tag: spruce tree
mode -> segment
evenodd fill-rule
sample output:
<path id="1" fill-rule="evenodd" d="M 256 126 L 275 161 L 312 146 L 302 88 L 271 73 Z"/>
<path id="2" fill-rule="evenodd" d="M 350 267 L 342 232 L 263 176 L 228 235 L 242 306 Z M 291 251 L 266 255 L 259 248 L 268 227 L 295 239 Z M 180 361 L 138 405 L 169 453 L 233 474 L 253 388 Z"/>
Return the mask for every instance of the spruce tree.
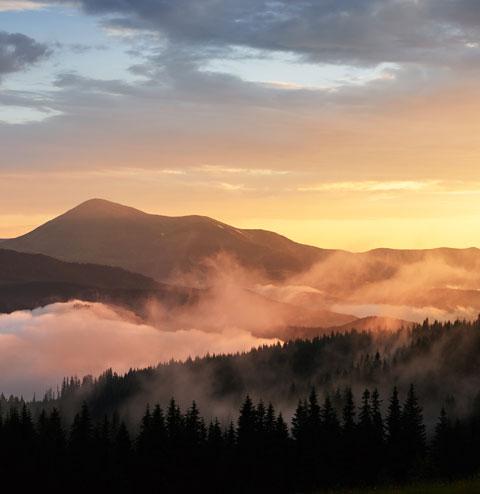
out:
<path id="1" fill-rule="evenodd" d="M 253 448 L 255 437 L 257 430 L 257 412 L 250 397 L 247 395 L 241 407 L 237 423 L 237 428 L 236 435 L 239 448 Z"/>
<path id="2" fill-rule="evenodd" d="M 372 421 L 372 413 L 370 401 L 371 397 L 370 391 L 367 389 L 365 389 L 362 395 L 361 401 L 361 405 L 359 415 L 359 428 L 362 434 L 367 438 L 371 435 Z"/>
<path id="3" fill-rule="evenodd" d="M 158 403 L 154 407 L 153 413 L 151 415 L 150 428 L 152 453 L 161 461 L 160 458 L 165 452 L 167 434 L 165 422 L 165 418 L 162 409 Z"/>
<path id="4" fill-rule="evenodd" d="M 371 436 L 369 441 L 371 456 L 371 462 L 375 467 L 375 478 L 379 478 L 378 477 L 384 469 L 385 459 L 384 453 L 385 429 L 384 423 L 381 412 L 381 402 L 378 390 L 376 387 L 371 394 Z"/>
<path id="5" fill-rule="evenodd" d="M 347 387 L 345 391 L 344 398 L 344 405 L 342 414 L 343 422 L 343 433 L 345 437 L 349 437 L 353 436 L 355 428 L 355 407 L 353 395 L 351 387 Z"/>
<path id="6" fill-rule="evenodd" d="M 381 402 L 379 393 L 376 387 L 371 394 L 371 415 L 372 427 L 373 439 L 376 445 L 383 445 L 384 437 L 384 425 L 382 416 L 381 411 Z"/>
<path id="7" fill-rule="evenodd" d="M 435 428 L 435 434 L 433 442 L 433 457 L 436 469 L 439 476 L 450 479 L 453 474 L 455 461 L 453 457 L 456 453 L 453 441 L 453 428 L 447 415 L 445 406 L 442 406 L 437 424 Z"/>
<path id="8" fill-rule="evenodd" d="M 417 462 L 421 462 L 426 450 L 426 428 L 423 419 L 423 410 L 419 403 L 418 399 L 416 395 L 414 385 L 411 383 L 403 409 L 401 418 L 402 424 L 402 436 L 405 447 L 405 454 L 407 458 L 411 459 L 412 463 Z"/>
<path id="9" fill-rule="evenodd" d="M 144 416 L 143 414 L 140 425 L 140 430 L 139 434 L 137 438 L 136 444 L 140 457 L 144 459 L 144 460 L 148 459 L 153 452 L 152 441 L 152 417 L 149 404 L 146 405 Z"/>
<path id="10" fill-rule="evenodd" d="M 355 406 L 354 399 L 351 387 L 347 387 L 345 391 L 344 400 L 344 405 L 342 413 L 343 422 L 342 427 L 342 462 L 343 460 L 342 470 L 345 474 L 345 480 L 348 485 L 352 485 L 357 477 L 358 477 L 356 465 L 357 451 L 357 439 L 355 417 Z"/>
<path id="11" fill-rule="evenodd" d="M 387 433 L 387 442 L 390 449 L 398 448 L 401 440 L 402 430 L 402 413 L 400 403 L 398 396 L 398 391 L 396 387 L 394 387 L 390 400 L 386 419 Z"/>
<path id="12" fill-rule="evenodd" d="M 389 403 L 386 419 L 386 447 L 388 471 L 389 476 L 396 482 L 401 481 L 404 474 L 404 469 L 402 433 L 402 412 L 398 395 L 398 391 L 396 387 L 394 387 Z"/>
<path id="13" fill-rule="evenodd" d="M 166 426 L 167 434 L 169 441 L 175 444 L 179 445 L 181 438 L 183 430 L 184 424 L 183 417 L 179 407 L 176 403 L 175 399 L 172 397 L 170 400 L 166 415 Z"/>
<path id="14" fill-rule="evenodd" d="M 185 428 L 186 440 L 189 447 L 194 447 L 201 443 L 202 435 L 202 424 L 199 411 L 195 401 L 193 401 L 191 407 L 186 411 L 185 418 Z"/>
<path id="15" fill-rule="evenodd" d="M 298 445 L 303 444 L 307 431 L 308 409 L 306 401 L 299 400 L 296 410 L 292 419 L 292 434 Z"/>

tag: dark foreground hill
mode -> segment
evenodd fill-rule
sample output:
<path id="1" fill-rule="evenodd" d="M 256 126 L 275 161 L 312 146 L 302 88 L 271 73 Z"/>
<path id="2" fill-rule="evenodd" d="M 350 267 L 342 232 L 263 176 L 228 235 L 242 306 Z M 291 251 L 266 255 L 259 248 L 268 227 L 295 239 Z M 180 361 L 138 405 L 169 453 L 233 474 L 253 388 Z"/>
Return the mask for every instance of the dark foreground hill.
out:
<path id="1" fill-rule="evenodd" d="M 142 316 L 142 308 L 147 300 L 153 299 L 173 307 L 195 300 L 197 294 L 195 290 L 162 284 L 140 274 L 132 273 L 120 268 L 90 264 L 72 263 L 62 261 L 43 255 L 22 253 L 1 248 L 0 253 L 0 313 L 4 313 L 35 308 L 57 302 L 64 302 L 74 299 L 92 302 L 103 302 L 126 307 Z"/>

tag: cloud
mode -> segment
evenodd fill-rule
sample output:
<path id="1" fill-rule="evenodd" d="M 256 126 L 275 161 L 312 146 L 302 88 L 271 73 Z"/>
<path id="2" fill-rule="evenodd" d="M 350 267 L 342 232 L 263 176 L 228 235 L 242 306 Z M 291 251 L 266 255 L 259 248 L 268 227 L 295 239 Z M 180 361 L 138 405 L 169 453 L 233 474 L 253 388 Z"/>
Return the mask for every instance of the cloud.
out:
<path id="1" fill-rule="evenodd" d="M 147 0 L 81 0 L 79 3 L 87 13 L 113 16 L 110 27 L 125 30 L 154 30 L 173 42 L 225 50 L 225 46 L 243 46 L 262 50 L 290 52 L 316 62 L 358 65 L 375 65 L 382 62 L 456 64 L 475 59 L 464 44 L 477 39 L 480 11 L 478 3 L 471 0 L 424 0 L 420 2 L 389 0 L 321 0 L 317 1 L 259 0 L 205 0 L 200 3 L 196 0 L 151 2 Z"/>
<path id="2" fill-rule="evenodd" d="M 63 204 L 57 199 L 57 211 L 74 196 L 80 201 L 93 185 L 99 195 L 109 194 L 120 201 L 145 201 L 139 205 L 171 214 L 201 213 L 239 224 L 261 211 L 265 220 L 256 224 L 316 245 L 358 249 L 373 245 L 373 241 L 326 242 L 327 233 L 307 234 L 278 223 L 279 218 L 326 218 L 356 219 L 418 214 L 435 217 L 475 214 L 461 190 L 444 199 L 432 200 L 434 186 L 424 183 L 434 179 L 446 181 L 460 175 L 466 182 L 475 178 L 479 90 L 475 84 L 480 50 L 472 45 L 480 39 L 479 27 L 438 0 L 440 11 L 432 2 L 382 1 L 271 2 L 242 0 L 163 2 L 101 0 L 78 2 L 84 9 L 76 20 L 129 34 L 112 40 L 120 52 L 125 48 L 136 55 L 117 63 L 131 64 L 129 72 L 103 73 L 105 80 L 97 80 L 77 63 L 78 54 L 60 50 L 58 59 L 43 70 L 39 81 L 22 93 L 12 86 L 0 91 L 0 100 L 7 106 L 33 108 L 37 116 L 62 115 L 21 126 L 1 125 L 2 169 L 35 170 L 44 186 L 53 192 L 47 197 L 25 191 L 24 184 L 3 185 L 1 208 L 10 208 L 13 199 L 24 209 L 35 197 L 37 209 L 55 195 L 64 195 Z M 301 67 L 327 74 L 334 64 L 350 64 L 346 69 L 335 72 L 335 90 L 310 85 Z M 69 178 L 47 183 L 47 171 L 63 170 L 86 177 L 72 192 Z M 238 75 L 210 71 L 211 60 L 236 60 L 242 67 Z M 185 175 L 123 174 L 135 162 L 139 168 L 185 171 Z M 423 241 L 422 245 L 463 245 L 457 234 L 445 241 L 442 236 Z M 118 170 L 109 182 L 107 174 L 94 183 L 89 179 L 88 169 Z M 275 59 L 282 66 L 279 75 L 261 67 L 261 59 Z M 455 2 L 459 11 L 475 15 L 476 3 Z M 340 205 L 334 199 L 358 188 L 376 189 L 353 194 Z M 378 60 L 387 61 L 387 74 L 372 80 L 369 75 L 379 75 Z M 304 193 L 336 182 L 330 194 Z M 417 193 L 407 205 L 399 200 L 408 188 Z M 420 245 L 410 230 L 404 245 Z M 293 86 L 291 90 L 266 82 L 281 81 Z M 368 77 L 362 85 L 350 82 L 359 75 Z M 352 75 L 349 81 L 337 76 L 339 72 Z M 60 9 L 50 9 L 62 23 Z M 92 57 L 107 57 L 107 52 L 92 53 Z M 385 210 L 378 208 L 378 199 L 384 199 Z M 67 38 L 58 40 L 64 46 L 71 46 Z M 200 172 L 203 162 L 213 167 Z M 381 237 L 377 243 L 394 245 Z M 84 12 L 97 16 L 86 20 Z M 280 175 L 285 170 L 295 171 L 290 175 Z M 320 231 L 320 223 L 309 229 Z"/>
<path id="3" fill-rule="evenodd" d="M 374 315 L 382 317 L 391 317 L 414 322 L 421 323 L 427 318 L 432 321 L 436 320 L 444 322 L 448 321 L 461 320 L 475 320 L 478 316 L 478 310 L 470 307 L 458 307 L 456 310 L 448 311 L 433 307 L 426 306 L 421 308 L 403 305 L 375 304 L 339 304 L 332 306 L 332 310 L 352 314 L 360 318 L 367 317 Z"/>
<path id="4" fill-rule="evenodd" d="M 44 121 L 45 119 L 60 115 L 62 113 L 47 107 L 40 109 L 9 105 L 1 106 L 0 104 L 0 123 L 17 124 L 24 124 Z"/>
<path id="5" fill-rule="evenodd" d="M 125 372 L 132 368 L 153 365 L 173 359 L 183 360 L 189 357 L 202 356 L 208 353 L 224 353 L 244 351 L 256 346 L 274 343 L 278 340 L 253 337 L 248 331 L 225 326 L 221 331 L 207 332 L 191 327 L 173 332 L 158 329 L 145 324 L 139 324 L 133 315 L 125 311 L 119 312 L 103 304 L 86 304 L 76 301 L 66 303 L 58 303 L 39 309 L 0 315 L 0 390 L 5 393 L 25 394 L 30 397 L 58 384 L 65 375 L 97 375 L 110 366 L 118 372 Z"/>
<path id="6" fill-rule="evenodd" d="M 41 2 L 32 1 L 24 0 L 0 0 L 0 12 L 11 11 L 20 11 L 37 10 L 41 10 L 52 4 Z"/>
<path id="7" fill-rule="evenodd" d="M 283 170 L 265 169 L 255 168 L 251 169 L 243 168 L 227 167 L 207 165 L 202 166 L 197 168 L 197 170 L 202 172 L 214 174 L 226 174 L 241 175 L 264 176 L 273 176 L 277 175 L 282 176 L 291 174 L 294 172 L 287 170 Z"/>
<path id="8" fill-rule="evenodd" d="M 0 31 L 0 77 L 5 74 L 19 71 L 24 69 L 37 62 L 41 59 L 49 55 L 50 51 L 48 47 L 21 33 L 8 33 L 4 31 Z"/>
<path id="9" fill-rule="evenodd" d="M 458 317 L 474 319 L 480 310 L 480 297 L 477 289 L 480 285 L 479 267 L 480 259 L 477 249 L 452 250 L 448 249 L 436 249 L 424 251 L 398 251 L 387 249 L 377 249 L 360 254 L 337 252 L 314 266 L 310 270 L 295 277 L 289 281 L 291 285 L 308 286 L 319 290 L 318 294 L 309 296 L 310 303 L 330 302 L 329 309 L 363 317 L 373 315 L 396 317 L 417 321 L 430 317 L 445 320 Z"/>
<path id="10" fill-rule="evenodd" d="M 355 182 L 351 181 L 341 182 L 333 182 L 309 186 L 298 187 L 297 190 L 302 191 L 331 191 L 354 192 L 373 192 L 396 191 L 409 191 L 432 190 L 438 190 L 437 186 L 439 181 L 435 180 L 429 181 L 359 181 Z"/>

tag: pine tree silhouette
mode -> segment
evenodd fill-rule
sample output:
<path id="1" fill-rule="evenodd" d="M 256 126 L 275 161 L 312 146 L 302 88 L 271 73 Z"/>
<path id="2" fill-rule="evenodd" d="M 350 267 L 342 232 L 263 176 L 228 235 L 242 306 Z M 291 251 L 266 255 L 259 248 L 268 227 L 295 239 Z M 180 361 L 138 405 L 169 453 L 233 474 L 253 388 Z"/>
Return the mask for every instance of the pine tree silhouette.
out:
<path id="1" fill-rule="evenodd" d="M 423 411 L 416 395 L 414 385 L 411 383 L 402 412 L 401 420 L 402 424 L 402 439 L 404 460 L 408 468 L 407 473 L 418 467 L 421 463 L 426 452 L 426 428 L 423 419 Z"/>

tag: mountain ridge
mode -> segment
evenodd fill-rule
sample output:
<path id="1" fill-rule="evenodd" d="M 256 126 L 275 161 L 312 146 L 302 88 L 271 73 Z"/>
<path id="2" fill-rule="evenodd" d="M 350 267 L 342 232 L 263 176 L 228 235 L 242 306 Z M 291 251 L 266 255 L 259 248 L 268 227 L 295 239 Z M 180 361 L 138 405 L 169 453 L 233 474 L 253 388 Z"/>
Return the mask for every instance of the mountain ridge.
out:
<path id="1" fill-rule="evenodd" d="M 203 259 L 215 256 L 220 252 L 230 252 L 240 263 L 248 268 L 266 272 L 270 278 L 280 278 L 307 268 L 332 251 L 325 250 L 297 243 L 281 235 L 265 230 L 253 230 L 239 229 L 205 216 L 194 215 L 175 217 L 149 214 L 129 207 L 99 199 L 91 199 L 73 208 L 24 235 L 4 242 L 2 247 L 23 252 L 45 254 L 65 261 L 84 262 L 117 266 L 152 277 L 158 281 L 167 281 L 176 273 L 198 269 Z"/>
<path id="2" fill-rule="evenodd" d="M 400 305 L 420 308 L 432 306 L 443 311 L 455 311 L 464 306 L 463 300 L 468 299 L 470 308 L 480 311 L 480 249 L 473 247 L 462 249 L 444 247 L 433 249 L 402 249 L 380 248 L 360 253 L 314 247 L 298 243 L 276 233 L 260 229 L 240 229 L 205 216 L 193 215 L 176 217 L 156 215 L 101 199 L 90 199 L 24 235 L 3 241 L 0 247 L 27 253 L 39 253 L 69 262 L 89 263 L 120 267 L 128 271 L 141 274 L 162 283 L 201 288 L 207 287 L 215 275 L 236 277 L 247 286 L 261 285 L 268 288 L 269 284 L 278 288 L 278 297 L 273 293 L 271 298 L 298 304 L 304 307 L 331 310 L 337 304 L 350 306 L 369 304 Z M 303 286 L 313 288 L 310 293 L 294 292 Z M 289 294 L 283 289 L 292 287 L 293 292 Z"/>

